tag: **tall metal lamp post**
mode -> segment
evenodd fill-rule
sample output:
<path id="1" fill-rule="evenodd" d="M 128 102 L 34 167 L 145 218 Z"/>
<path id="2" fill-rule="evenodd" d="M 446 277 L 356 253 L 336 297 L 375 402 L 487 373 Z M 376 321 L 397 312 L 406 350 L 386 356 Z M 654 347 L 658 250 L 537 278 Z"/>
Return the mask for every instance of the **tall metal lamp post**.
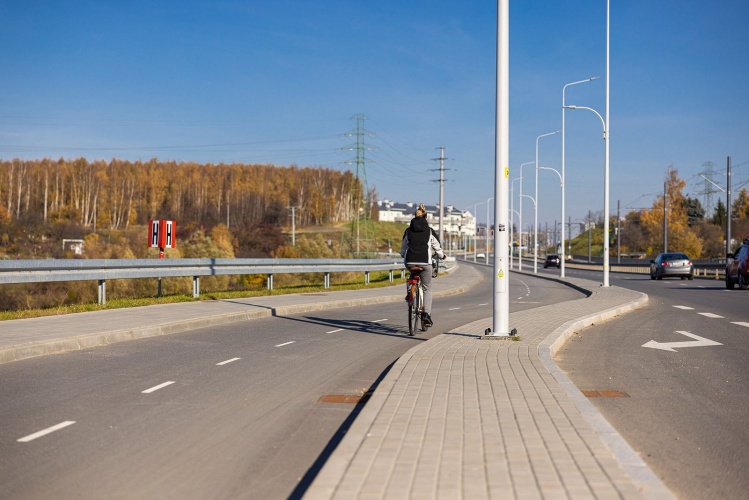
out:
<path id="1" fill-rule="evenodd" d="M 603 137 L 605 144 L 605 160 L 604 183 L 604 201 L 603 256 L 603 286 L 608 287 L 609 285 L 609 219 L 609 150 L 607 132 L 607 125 L 605 120 L 597 111 L 592 108 L 583 106 L 566 106 L 566 109 L 578 109 L 587 110 L 594 113 L 601 121 L 603 128 Z"/>
<path id="2" fill-rule="evenodd" d="M 565 116 L 566 106 L 565 95 L 567 87 L 589 82 L 601 78 L 596 76 L 578 81 L 569 83 L 563 86 L 562 99 L 562 134 L 561 138 L 562 142 L 562 156 L 561 171 L 562 193 L 562 205 L 561 218 L 563 222 L 565 219 L 565 192 L 564 188 L 565 178 Z M 564 246 L 565 240 L 564 235 L 564 231 L 562 231 L 560 261 L 561 259 L 560 272 L 560 277 L 565 278 L 565 253 Z"/>
<path id="3" fill-rule="evenodd" d="M 519 217 L 520 243 L 518 255 L 519 255 L 519 259 L 518 270 L 522 272 L 522 231 L 523 233 L 522 216 L 523 180 L 524 178 L 522 171 L 523 167 L 525 166 L 534 164 L 536 162 L 526 162 L 521 164 L 520 169 L 520 181 L 519 204 Z"/>
<path id="4" fill-rule="evenodd" d="M 538 197 L 538 146 L 540 138 L 557 134 L 560 131 L 556 131 L 540 135 L 536 138 L 535 159 L 535 194 L 534 203 L 536 207 L 535 211 L 534 228 L 534 274 L 537 274 L 538 256 L 538 209 L 537 205 Z"/>
<path id="5" fill-rule="evenodd" d="M 549 170 L 555 172 L 559 176 L 560 180 L 561 191 L 562 207 L 562 214 L 564 214 L 564 207 L 565 191 L 563 175 L 557 170 L 553 168 L 549 167 L 539 167 L 539 170 Z M 564 235 L 562 234 L 561 244 L 562 250 L 560 253 L 560 260 L 561 258 L 560 267 L 560 277 L 564 277 L 563 271 L 564 253 Z"/>

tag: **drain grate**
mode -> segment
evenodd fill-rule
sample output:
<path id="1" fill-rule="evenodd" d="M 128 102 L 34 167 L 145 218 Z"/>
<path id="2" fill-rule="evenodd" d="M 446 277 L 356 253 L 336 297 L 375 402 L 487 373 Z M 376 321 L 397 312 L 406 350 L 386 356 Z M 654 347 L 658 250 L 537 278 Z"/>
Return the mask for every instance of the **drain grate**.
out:
<path id="1" fill-rule="evenodd" d="M 582 390 L 582 392 L 586 397 L 591 398 L 626 398 L 630 397 L 626 392 L 618 390 Z"/>
<path id="2" fill-rule="evenodd" d="M 371 395 L 370 393 L 363 393 L 365 394 L 353 395 L 340 395 L 330 394 L 321 396 L 318 400 L 318 402 L 325 403 L 333 403 L 356 404 L 364 404 L 367 402 Z"/>

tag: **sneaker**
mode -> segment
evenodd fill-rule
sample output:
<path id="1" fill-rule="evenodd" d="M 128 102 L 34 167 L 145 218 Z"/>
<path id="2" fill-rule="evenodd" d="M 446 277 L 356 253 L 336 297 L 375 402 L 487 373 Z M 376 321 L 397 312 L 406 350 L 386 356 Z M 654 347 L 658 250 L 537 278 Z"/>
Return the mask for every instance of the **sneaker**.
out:
<path id="1" fill-rule="evenodd" d="M 427 313 L 423 313 L 422 320 L 424 324 L 424 326 L 429 327 L 433 326 L 433 322 L 429 314 Z"/>

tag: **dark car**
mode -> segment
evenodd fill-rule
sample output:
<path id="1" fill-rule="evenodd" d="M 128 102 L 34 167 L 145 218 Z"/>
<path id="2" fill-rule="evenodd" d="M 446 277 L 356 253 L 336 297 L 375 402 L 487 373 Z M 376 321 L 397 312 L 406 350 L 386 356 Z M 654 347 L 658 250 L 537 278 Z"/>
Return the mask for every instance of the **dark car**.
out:
<path id="1" fill-rule="evenodd" d="M 665 277 L 678 277 L 685 279 L 693 280 L 693 265 L 686 254 L 678 252 L 660 253 L 655 260 L 650 260 L 650 276 L 651 280 L 660 280 Z"/>
<path id="2" fill-rule="evenodd" d="M 560 268 L 561 264 L 561 261 L 559 255 L 555 254 L 549 254 L 551 255 L 547 255 L 544 263 L 543 267 L 546 268 L 550 266 L 554 266 L 558 268 Z"/>
<path id="3" fill-rule="evenodd" d="M 740 289 L 745 289 L 749 288 L 749 238 L 743 240 L 743 243 L 735 252 L 727 254 L 726 273 L 726 288 L 733 289 L 737 283 Z"/>

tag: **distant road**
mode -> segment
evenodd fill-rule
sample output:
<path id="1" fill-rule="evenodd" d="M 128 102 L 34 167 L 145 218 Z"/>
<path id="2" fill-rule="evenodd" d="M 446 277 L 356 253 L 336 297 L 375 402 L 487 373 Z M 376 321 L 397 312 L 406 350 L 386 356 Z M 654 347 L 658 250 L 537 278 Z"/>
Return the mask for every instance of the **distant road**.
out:
<path id="1" fill-rule="evenodd" d="M 357 414 L 357 406 L 344 400 L 370 389 L 397 358 L 422 340 L 491 315 L 491 268 L 480 268 L 487 279 L 465 294 L 436 300 L 433 314 L 436 324 L 427 334 L 408 338 L 405 302 L 269 318 L 32 359 L 0 365 L 0 479 L 4 498 L 282 498 L 300 496 Z M 582 297 L 564 285 L 518 275 L 511 280 L 512 312 Z"/>
<path id="2" fill-rule="evenodd" d="M 749 291 L 726 290 L 723 281 L 700 279 L 689 281 L 674 279 L 652 281 L 646 276 L 611 273 L 611 284 L 645 292 L 650 298 L 648 306 L 636 312 L 585 330 L 571 340 L 559 354 L 557 361 L 580 389 L 624 391 L 628 398 L 595 398 L 591 400 L 648 464 L 680 498 L 746 498 L 749 487 L 749 358 Z M 602 273 L 572 270 L 567 268 L 568 275 L 600 280 Z M 676 351 L 643 347 L 644 344 L 672 348 Z"/>

